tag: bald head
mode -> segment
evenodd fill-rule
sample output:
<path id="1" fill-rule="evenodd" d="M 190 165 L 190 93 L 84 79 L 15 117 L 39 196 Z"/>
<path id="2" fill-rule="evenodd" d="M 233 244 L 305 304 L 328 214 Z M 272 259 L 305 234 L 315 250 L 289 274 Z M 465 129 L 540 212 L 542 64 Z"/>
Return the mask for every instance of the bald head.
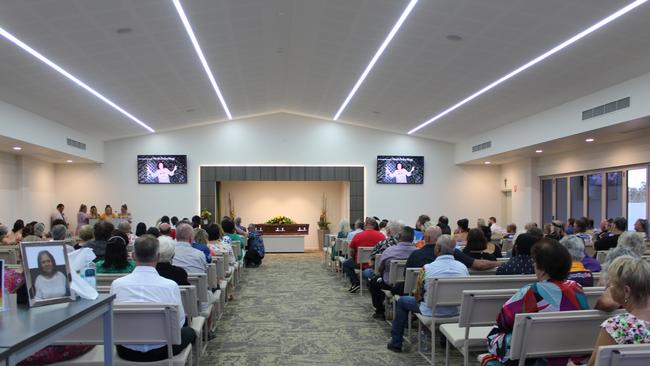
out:
<path id="1" fill-rule="evenodd" d="M 424 235 L 425 244 L 428 245 L 435 245 L 438 239 L 442 234 L 441 228 L 437 226 L 430 226 L 425 230 Z"/>
<path id="2" fill-rule="evenodd" d="M 193 229 L 191 225 L 184 223 L 182 223 L 177 226 L 176 231 L 176 238 L 178 242 L 184 242 L 191 243 L 192 241 L 192 237 Z"/>

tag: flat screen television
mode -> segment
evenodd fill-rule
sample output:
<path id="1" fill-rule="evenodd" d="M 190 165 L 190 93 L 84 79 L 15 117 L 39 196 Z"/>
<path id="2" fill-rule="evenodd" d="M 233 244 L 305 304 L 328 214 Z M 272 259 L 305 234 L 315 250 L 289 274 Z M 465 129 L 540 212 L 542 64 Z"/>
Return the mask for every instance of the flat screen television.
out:
<path id="1" fill-rule="evenodd" d="M 187 155 L 137 155 L 138 177 L 138 184 L 187 184 Z"/>
<path id="2" fill-rule="evenodd" d="M 377 183 L 382 184 L 423 184 L 424 170 L 424 156 L 377 156 Z"/>

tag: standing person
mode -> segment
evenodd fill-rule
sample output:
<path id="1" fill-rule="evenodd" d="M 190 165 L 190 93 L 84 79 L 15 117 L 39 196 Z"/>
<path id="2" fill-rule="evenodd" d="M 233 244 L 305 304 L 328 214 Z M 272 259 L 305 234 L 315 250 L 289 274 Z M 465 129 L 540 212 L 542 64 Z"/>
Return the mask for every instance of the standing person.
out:
<path id="1" fill-rule="evenodd" d="M 82 226 L 90 224 L 89 223 L 89 217 L 87 213 L 87 207 L 85 204 L 81 204 L 79 210 L 77 214 L 77 225 L 75 231 L 75 236 L 78 236 Z"/>
<path id="2" fill-rule="evenodd" d="M 120 209 L 120 213 L 118 214 L 118 218 L 127 220 L 129 224 L 132 223 L 132 216 L 130 212 L 129 213 L 128 208 L 126 204 L 122 204 Z"/>
<path id="3" fill-rule="evenodd" d="M 100 219 L 102 220 L 111 219 L 117 218 L 117 216 L 113 211 L 111 205 L 106 204 L 104 213 L 100 215 Z"/>
<path id="4" fill-rule="evenodd" d="M 66 227 L 68 226 L 68 223 L 66 218 L 63 212 L 64 210 L 64 206 L 61 202 L 56 206 L 56 210 L 53 214 L 52 212 L 50 223 L 52 224 L 54 221 L 61 220 L 64 222 Z"/>
<path id="5" fill-rule="evenodd" d="M 351 285 L 348 291 L 351 292 L 357 292 L 360 288 L 360 282 L 359 278 L 355 273 L 355 269 L 357 266 L 357 252 L 359 247 L 373 247 L 385 238 L 383 234 L 378 231 L 378 222 L 372 218 L 367 218 L 365 222 L 365 230 L 355 235 L 349 245 L 349 250 L 350 258 L 345 261 L 342 266 L 344 272 L 348 277 L 351 283 Z M 362 270 L 369 267 L 369 264 L 364 264 Z"/>
<path id="6" fill-rule="evenodd" d="M 196 334 L 192 328 L 183 326 L 185 322 L 184 310 L 179 287 L 174 281 L 161 277 L 155 269 L 159 259 L 159 243 L 155 237 L 146 235 L 136 240 L 134 253 L 136 261 L 136 267 L 132 273 L 113 281 L 111 285 L 111 293 L 116 295 L 115 301 L 121 303 L 168 303 L 175 304 L 178 308 L 178 318 L 174 319 L 181 328 L 180 345 L 172 345 L 172 352 L 175 356 L 196 340 Z M 116 345 L 118 355 L 123 359 L 136 362 L 150 362 L 163 360 L 168 357 L 167 344 L 140 344 L 138 345 Z"/>
<path id="7" fill-rule="evenodd" d="M 174 175 L 177 169 L 177 167 L 175 164 L 173 170 L 168 170 L 170 169 L 165 168 L 163 162 L 159 162 L 158 165 L 158 169 L 154 172 L 152 172 L 148 167 L 148 173 L 150 177 L 154 177 L 158 179 L 158 183 L 170 183 L 170 177 Z"/>
<path id="8" fill-rule="evenodd" d="M 386 169 L 386 176 L 390 178 L 394 178 L 396 183 L 407 183 L 407 177 L 410 177 L 415 169 L 415 167 L 411 167 L 411 168 L 410 172 L 403 168 L 403 167 L 401 163 L 397 163 L 396 170 L 392 172 L 391 173 L 388 167 L 384 168 Z"/>
<path id="9" fill-rule="evenodd" d="M 98 214 L 97 207 L 94 205 L 90 207 L 90 213 L 88 216 L 89 219 L 100 219 L 100 215 Z"/>

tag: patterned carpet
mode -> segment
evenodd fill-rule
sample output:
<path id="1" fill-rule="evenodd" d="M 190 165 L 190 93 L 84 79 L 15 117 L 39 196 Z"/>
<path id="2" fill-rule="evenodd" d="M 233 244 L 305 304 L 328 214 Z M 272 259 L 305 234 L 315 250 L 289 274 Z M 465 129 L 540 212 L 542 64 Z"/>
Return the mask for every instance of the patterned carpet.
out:
<path id="1" fill-rule="evenodd" d="M 322 254 L 316 253 L 300 254 L 268 254 L 261 267 L 245 270 L 234 300 L 229 303 L 218 326 L 216 339 L 212 340 L 200 361 L 202 365 L 428 365 L 414 347 L 400 354 L 387 351 L 386 345 L 390 337 L 390 328 L 388 323 L 372 319 L 373 312 L 369 295 L 365 290 L 363 296 L 347 293 L 348 283 L 344 283 L 324 266 Z M 462 365 L 461 353 L 451 350 L 451 365 Z M 444 365 L 444 348 L 437 353 L 437 364 Z M 473 356 L 469 364 L 478 364 Z"/>

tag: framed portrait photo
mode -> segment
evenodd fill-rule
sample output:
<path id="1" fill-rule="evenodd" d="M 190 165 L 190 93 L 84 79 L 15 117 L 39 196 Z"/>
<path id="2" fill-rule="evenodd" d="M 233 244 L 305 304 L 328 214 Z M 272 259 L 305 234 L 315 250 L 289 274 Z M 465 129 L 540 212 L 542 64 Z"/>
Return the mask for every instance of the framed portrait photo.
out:
<path id="1" fill-rule="evenodd" d="M 21 243 L 21 250 L 23 267 L 28 293 L 29 303 L 31 307 L 73 301 L 70 284 L 71 280 L 70 264 L 69 264 L 65 242 L 61 241 L 50 241 L 48 242 L 37 242 Z"/>

